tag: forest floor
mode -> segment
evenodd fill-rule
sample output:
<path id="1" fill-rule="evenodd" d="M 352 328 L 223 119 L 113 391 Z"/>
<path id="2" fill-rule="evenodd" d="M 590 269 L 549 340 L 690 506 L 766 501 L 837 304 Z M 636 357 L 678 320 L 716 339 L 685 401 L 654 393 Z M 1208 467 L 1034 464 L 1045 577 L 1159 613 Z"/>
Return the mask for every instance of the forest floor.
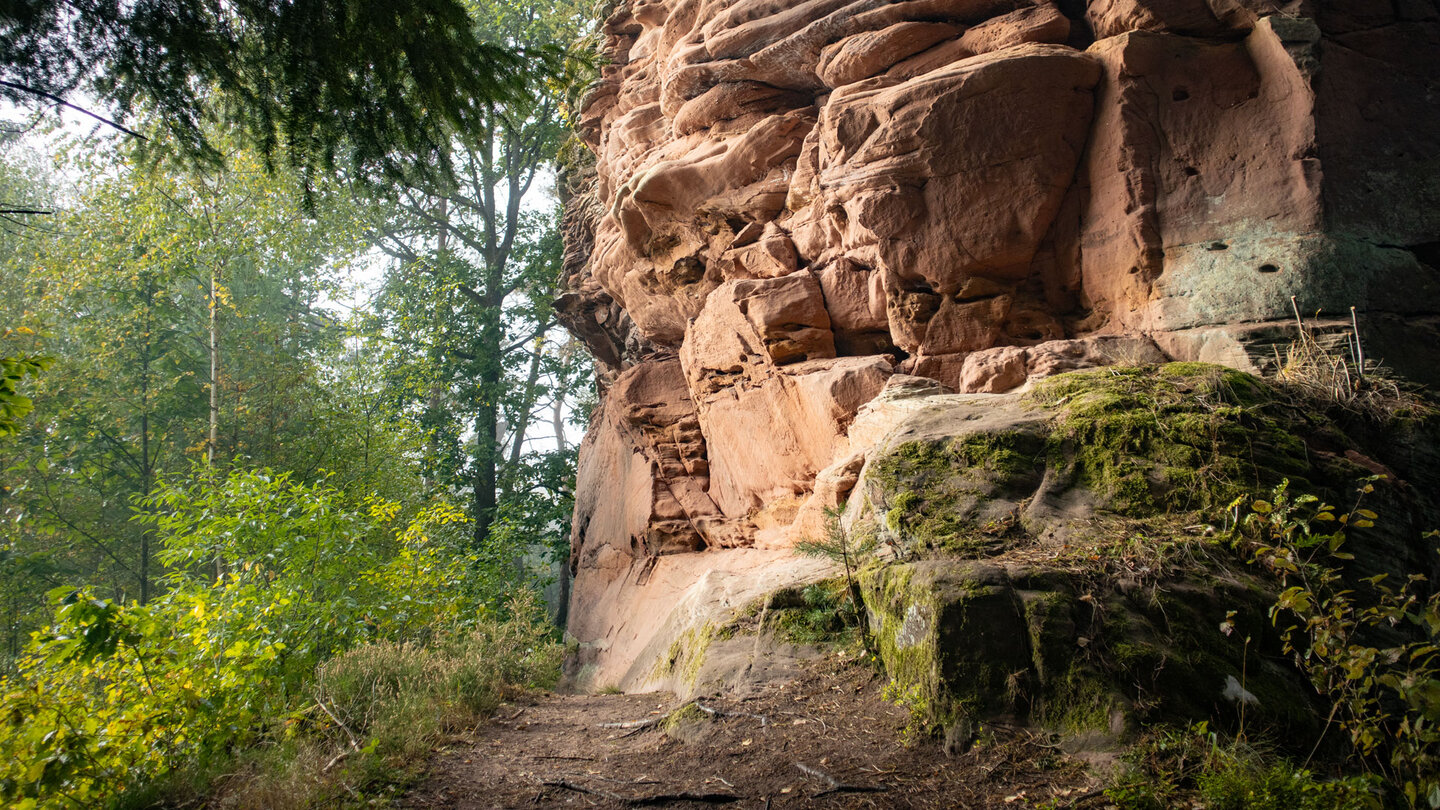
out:
<path id="1" fill-rule="evenodd" d="M 1024 729 L 1000 725 L 985 727 L 978 745 L 947 755 L 943 742 L 907 731 L 910 712 L 882 698 L 883 679 L 867 666 L 831 657 L 808 661 L 793 679 L 755 684 L 738 693 L 719 691 L 700 697 L 694 705 L 667 693 L 592 695 L 538 694 L 502 707 L 497 719 L 437 752 L 426 775 L 399 802 L 409 808 L 657 807 L 814 808 L 997 808 L 1104 806 L 1099 781 L 1082 762 L 1065 754 L 1053 741 Z"/>

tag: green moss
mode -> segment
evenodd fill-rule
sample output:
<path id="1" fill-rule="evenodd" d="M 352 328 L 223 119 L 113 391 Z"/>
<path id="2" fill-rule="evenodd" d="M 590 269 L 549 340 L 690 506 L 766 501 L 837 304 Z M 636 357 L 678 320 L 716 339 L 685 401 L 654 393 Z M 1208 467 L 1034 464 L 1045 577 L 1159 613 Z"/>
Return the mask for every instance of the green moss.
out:
<path id="1" fill-rule="evenodd" d="M 820 644 L 857 645 L 861 643 L 857 613 L 850 600 L 845 578 L 837 577 L 798 587 L 782 588 L 751 601 L 736 612 L 730 620 L 714 628 L 711 633 L 711 639 L 724 641 L 743 633 L 752 634 L 770 631 L 787 643 L 812 645 Z"/>
<path id="2" fill-rule="evenodd" d="M 888 692 L 916 715 L 918 727 L 932 730 L 973 716 L 1022 715 L 1071 732 L 1110 729 L 1118 716 L 1130 721 L 1208 718 L 1234 725 L 1234 708 L 1221 695 L 1229 677 L 1240 679 L 1261 705 L 1247 709 L 1246 722 L 1305 734 L 1316 718 L 1302 685 L 1276 667 L 1278 643 L 1264 609 L 1274 596 L 1246 590 L 1247 574 L 1219 559 L 1225 549 L 1196 531 L 1195 524 L 1217 522 L 1233 497 L 1287 477 L 1298 482 L 1313 472 L 1301 439 L 1334 427 L 1325 417 L 1308 413 L 1261 380 L 1234 370 L 1196 362 L 1141 368 L 1112 368 L 1064 374 L 1039 382 L 1026 397 L 1054 417 L 999 431 L 905 442 L 868 465 L 865 495 L 883 532 L 912 551 L 908 564 L 868 567 L 861 578 L 875 643 L 892 685 Z M 1249 648 L 1217 629 L 1227 610 L 1236 610 L 1256 642 Z M 1004 563 L 984 564 L 974 558 L 1004 552 Z"/>
<path id="3" fill-rule="evenodd" d="M 1264 382 L 1236 370 L 1202 363 L 1174 363 L 1159 367 L 1111 368 L 1060 375 L 1039 382 L 1028 397 L 1057 411 L 1058 424 L 1048 443 L 1050 464 L 1073 469 L 1078 482 L 1107 498 L 1113 511 L 1135 516 L 1179 509 L 1203 509 L 1221 505 L 1257 484 L 1302 476 L 1309 470 L 1304 446 L 1292 433 L 1303 418 L 1281 402 Z"/>
<path id="4" fill-rule="evenodd" d="M 1142 642 L 1120 641 L 1111 645 L 1110 652 L 1114 662 L 1120 669 L 1133 673 L 1142 673 L 1148 670 L 1153 671 L 1163 666 L 1166 660 L 1166 654 L 1154 645 Z"/>
<path id="5" fill-rule="evenodd" d="M 1042 684 L 1052 681 L 1064 670 L 1072 656 L 1075 631 L 1073 616 L 1076 602 L 1068 592 L 1044 591 L 1023 600 L 1031 654 L 1031 666 L 1037 680 Z"/>
<path id="6" fill-rule="evenodd" d="M 659 679 L 677 674 L 685 684 L 693 686 L 698 678 L 711 642 L 717 636 L 717 628 L 709 623 L 688 629 L 671 644 L 666 654 L 658 660 L 651 672 L 651 679 Z"/>
<path id="7" fill-rule="evenodd" d="M 934 593 L 922 588 L 911 591 L 914 569 L 910 565 L 870 569 L 862 573 L 861 581 L 867 607 L 873 618 L 871 628 L 889 681 L 884 697 L 908 709 L 912 717 L 905 736 L 912 737 L 935 724 L 938 718 L 936 699 L 939 690 L 935 635 L 933 631 Z M 913 613 L 908 624 L 907 615 Z"/>
<path id="8" fill-rule="evenodd" d="M 975 433 L 958 436 L 951 440 L 949 449 L 953 458 L 972 466 L 982 467 L 1005 476 L 1018 476 L 1034 470 L 1037 456 L 1034 438 L 1029 434 L 1013 431 L 994 433 Z"/>
<path id="9" fill-rule="evenodd" d="M 701 710 L 692 702 L 685 705 L 671 712 L 662 719 L 659 724 L 660 729 L 667 733 L 673 733 L 687 725 L 701 724 L 709 721 L 711 717 Z"/>
<path id="10" fill-rule="evenodd" d="M 1038 716 L 1042 724 L 1071 733 L 1111 729 L 1111 717 L 1125 709 L 1115 689 L 1106 678 L 1076 662 L 1065 674 L 1048 688 Z"/>
<path id="11" fill-rule="evenodd" d="M 919 725 L 934 732 L 970 718 L 1014 713 L 1028 697 L 1030 686 L 1030 651 L 1015 592 L 995 577 L 1004 575 L 991 566 L 924 562 L 868 573 L 864 580 L 865 600 L 873 618 L 871 629 L 891 684 L 889 691 L 916 715 Z"/>
<path id="12" fill-rule="evenodd" d="M 986 504 L 1032 491 L 1044 467 L 1044 438 L 1034 431 L 1013 430 L 990 433 L 974 433 L 934 440 L 920 440 L 903 443 L 872 463 L 867 474 L 888 496 L 882 521 L 886 533 L 916 551 L 931 549 L 970 554 L 998 544 L 995 535 L 1010 528 L 983 509 Z"/>
<path id="13" fill-rule="evenodd" d="M 879 497 L 873 499 L 884 533 L 915 553 L 935 552 L 973 556 L 1012 545 L 1008 541 L 1027 534 L 1016 516 L 1047 473 L 1097 494 L 1101 510 L 1136 518 L 1221 507 L 1238 495 L 1285 478 L 1301 481 L 1311 470 L 1305 444 L 1295 436 L 1308 420 L 1263 381 L 1232 369 L 1200 363 L 1176 363 L 1158 367 L 1112 368 L 1063 374 L 1039 382 L 1027 398 L 1055 415 L 1051 424 L 904 442 L 871 462 L 865 475 Z"/>

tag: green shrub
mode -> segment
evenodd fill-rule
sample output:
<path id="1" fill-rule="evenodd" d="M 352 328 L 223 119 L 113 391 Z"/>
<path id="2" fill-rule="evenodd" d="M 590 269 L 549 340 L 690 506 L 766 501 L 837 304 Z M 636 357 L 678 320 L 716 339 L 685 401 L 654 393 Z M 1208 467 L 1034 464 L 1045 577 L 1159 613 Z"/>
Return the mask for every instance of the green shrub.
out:
<path id="1" fill-rule="evenodd" d="M 168 592 L 144 605 L 99 599 L 90 593 L 57 592 L 54 624 L 36 636 L 10 676 L 0 681 L 0 804 L 18 808 L 108 806 L 163 782 L 183 782 L 184 773 L 211 773 L 259 742 L 291 741 L 316 729 L 336 731 L 316 703 L 316 668 L 339 654 L 339 663 L 321 669 L 319 694 L 343 696 L 342 708 L 324 707 L 373 738 L 370 750 L 414 754 L 423 737 L 473 721 L 492 710 L 506 686 L 553 682 L 560 658 L 548 622 L 532 597 L 496 606 L 500 594 L 475 589 L 483 563 L 453 540 L 464 513 L 436 503 L 402 524 L 399 505 L 371 498 L 357 505 L 329 486 L 297 483 L 266 470 L 237 470 L 220 479 L 203 472 L 194 484 L 162 487 L 140 514 L 161 544 Z"/>
<path id="2" fill-rule="evenodd" d="M 1364 578 L 1355 588 L 1346 582 L 1341 566 L 1353 557 L 1343 550 L 1351 529 L 1370 528 L 1379 515 L 1361 507 L 1361 500 L 1374 490 L 1374 477 L 1363 483 L 1354 506 L 1344 512 L 1309 495 L 1292 496 L 1284 482 L 1267 499 L 1249 502 L 1249 512 L 1236 527 L 1252 550 L 1254 561 L 1277 575 L 1284 588 L 1271 611 L 1272 621 L 1280 628 L 1285 650 L 1332 706 L 1327 723 L 1342 727 L 1365 767 L 1390 781 L 1410 805 L 1440 808 L 1440 596 L 1421 574 L 1411 574 L 1396 586 L 1386 574 Z"/>

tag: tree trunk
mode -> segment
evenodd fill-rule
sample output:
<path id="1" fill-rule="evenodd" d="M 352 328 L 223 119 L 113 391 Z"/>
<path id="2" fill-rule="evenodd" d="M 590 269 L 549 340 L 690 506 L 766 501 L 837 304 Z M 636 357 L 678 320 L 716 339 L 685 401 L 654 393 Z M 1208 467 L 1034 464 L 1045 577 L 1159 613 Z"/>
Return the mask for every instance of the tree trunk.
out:
<path id="1" fill-rule="evenodd" d="M 488 541 L 497 503 L 496 484 L 497 480 L 496 447 L 496 404 L 492 400 L 482 404 L 476 422 L 476 448 L 473 481 L 473 496 L 475 528 L 473 538 L 476 549 L 483 547 Z"/>
<path id="2" fill-rule="evenodd" d="M 208 310 L 209 320 L 209 360 L 210 364 L 209 385 L 209 420 L 206 457 L 208 465 L 214 467 L 218 447 L 220 354 L 218 330 L 218 296 L 219 270 L 218 265 L 212 265 L 210 277 L 209 302 Z"/>
<path id="3" fill-rule="evenodd" d="M 499 307 L 487 314 L 484 332 L 485 356 L 481 364 L 479 394 L 481 400 L 476 418 L 473 484 L 474 526 L 474 544 L 477 549 L 488 543 L 497 505 L 497 457 L 499 449 L 497 432 L 499 415 L 498 400 L 503 372 L 500 355 Z"/>
<path id="4" fill-rule="evenodd" d="M 523 442 L 534 411 L 545 338 L 542 333 L 536 340 L 519 411 L 519 419 L 513 430 L 512 444 L 507 462 L 513 467 L 519 463 L 523 450 Z"/>
<path id="5" fill-rule="evenodd" d="M 565 398 L 563 390 L 557 385 L 553 398 L 551 420 L 558 452 L 563 453 L 567 451 L 568 447 L 564 424 L 564 414 Z"/>
<path id="6" fill-rule="evenodd" d="M 568 630 L 568 602 L 570 597 L 571 579 L 569 560 L 567 554 L 565 559 L 560 560 L 559 587 L 559 594 L 556 618 L 556 625 L 563 631 Z"/>

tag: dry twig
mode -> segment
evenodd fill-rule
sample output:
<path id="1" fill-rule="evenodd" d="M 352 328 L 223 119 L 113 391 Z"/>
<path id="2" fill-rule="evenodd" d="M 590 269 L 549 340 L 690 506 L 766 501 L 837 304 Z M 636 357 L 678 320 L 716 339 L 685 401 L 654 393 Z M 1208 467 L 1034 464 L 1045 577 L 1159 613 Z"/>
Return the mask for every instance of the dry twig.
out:
<path id="1" fill-rule="evenodd" d="M 341 752 L 331 759 L 322 769 L 322 773 L 328 773 L 332 768 L 351 754 L 360 751 L 361 747 L 356 737 L 351 731 L 317 696 L 314 703 L 346 734 L 351 748 Z"/>
<path id="2" fill-rule="evenodd" d="M 727 712 L 704 705 L 698 699 L 692 702 L 699 710 L 715 718 L 726 717 L 745 717 L 758 720 L 762 728 L 768 726 L 769 722 L 767 716 L 745 712 Z"/>
<path id="3" fill-rule="evenodd" d="M 630 797 L 604 790 L 588 788 L 565 780 L 548 780 L 541 783 L 545 786 L 560 788 L 584 794 L 599 796 L 632 807 L 651 806 L 684 801 L 711 804 L 725 804 L 741 800 L 744 797 L 727 793 L 697 793 L 687 792 L 659 794 L 648 796 Z"/>
<path id="4" fill-rule="evenodd" d="M 860 786 L 843 783 L 818 768 L 795 761 L 796 768 L 808 775 L 820 780 L 830 787 L 813 795 L 812 798 L 838 793 L 855 792 L 885 792 L 887 788 L 880 786 Z"/>
<path id="5" fill-rule="evenodd" d="M 643 729 L 658 724 L 666 715 L 660 715 L 655 717 L 642 720 L 625 722 L 605 723 L 598 724 L 598 728 L 625 729 Z"/>

